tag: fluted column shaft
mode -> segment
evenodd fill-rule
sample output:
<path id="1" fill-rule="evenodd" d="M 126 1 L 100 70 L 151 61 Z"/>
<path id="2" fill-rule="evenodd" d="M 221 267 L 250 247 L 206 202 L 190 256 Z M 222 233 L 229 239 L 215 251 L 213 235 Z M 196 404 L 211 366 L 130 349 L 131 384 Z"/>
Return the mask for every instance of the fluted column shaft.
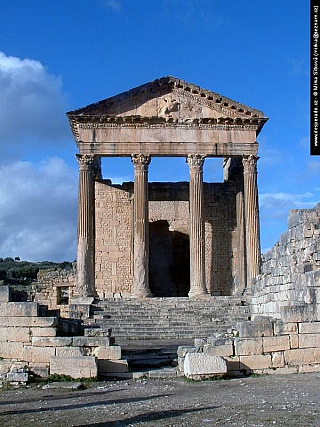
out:
<path id="1" fill-rule="evenodd" d="M 259 274 L 260 264 L 260 239 L 259 216 L 258 198 L 257 177 L 257 163 L 258 157 L 253 155 L 244 156 L 242 160 L 244 169 L 244 194 L 245 216 L 245 228 L 246 250 L 247 272 L 247 286 L 249 289 L 252 285 L 252 279 Z"/>
<path id="2" fill-rule="evenodd" d="M 207 291 L 205 283 L 205 253 L 204 236 L 203 201 L 203 172 L 204 156 L 196 154 L 197 155 L 188 155 L 187 162 L 189 165 L 190 176 L 189 195 L 190 221 L 190 286 L 189 297 L 194 297 L 207 294 Z"/>
<path id="3" fill-rule="evenodd" d="M 134 221 L 133 228 L 134 232 L 133 245 L 134 267 L 133 282 L 133 296 L 140 298 L 143 298 L 152 296 L 149 287 L 149 234 L 148 211 L 148 167 L 151 160 L 150 156 L 146 156 L 141 154 L 135 154 L 131 156 L 134 167 Z"/>
<path id="4" fill-rule="evenodd" d="M 83 155 L 77 154 L 76 156 L 79 168 L 79 181 L 78 204 L 77 249 L 77 280 L 76 295 L 80 297 L 93 297 L 95 293 L 94 254 L 94 181 L 97 165 L 96 158 L 92 155 Z"/>

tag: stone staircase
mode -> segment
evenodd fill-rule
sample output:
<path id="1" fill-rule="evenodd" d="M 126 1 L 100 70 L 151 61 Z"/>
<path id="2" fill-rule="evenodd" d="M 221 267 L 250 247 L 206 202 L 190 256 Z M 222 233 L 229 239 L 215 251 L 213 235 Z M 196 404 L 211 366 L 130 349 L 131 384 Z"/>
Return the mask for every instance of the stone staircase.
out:
<path id="1" fill-rule="evenodd" d="M 143 300 L 137 299 L 106 299 L 94 305 L 90 323 L 95 323 L 104 329 L 112 328 L 112 335 L 119 344 L 136 340 L 169 340 L 184 341 L 196 338 L 212 336 L 216 333 L 226 333 L 236 326 L 236 322 L 250 319 L 250 310 L 244 298 L 238 297 L 214 296 L 206 299 L 172 298 L 151 298 Z"/>

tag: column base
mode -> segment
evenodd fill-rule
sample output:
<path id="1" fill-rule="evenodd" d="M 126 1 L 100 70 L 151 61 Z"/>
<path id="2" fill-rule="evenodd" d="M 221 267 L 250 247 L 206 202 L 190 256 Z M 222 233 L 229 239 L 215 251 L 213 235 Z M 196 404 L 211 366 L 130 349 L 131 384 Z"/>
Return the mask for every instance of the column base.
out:
<path id="1" fill-rule="evenodd" d="M 141 290 L 137 291 L 134 291 L 131 296 L 133 298 L 142 298 L 140 299 L 148 298 L 152 298 L 153 296 L 151 292 L 152 291 L 146 290 Z"/>
<path id="2" fill-rule="evenodd" d="M 201 289 L 197 289 L 195 290 L 190 290 L 188 294 L 188 297 L 191 298 L 209 298 L 212 296 L 205 290 Z"/>

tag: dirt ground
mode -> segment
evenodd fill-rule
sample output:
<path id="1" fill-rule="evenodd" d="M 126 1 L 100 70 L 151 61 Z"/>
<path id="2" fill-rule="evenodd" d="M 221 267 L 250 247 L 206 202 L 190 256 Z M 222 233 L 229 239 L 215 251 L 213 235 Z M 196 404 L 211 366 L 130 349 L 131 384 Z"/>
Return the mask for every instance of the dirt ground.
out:
<path id="1" fill-rule="evenodd" d="M 95 383 L 85 390 L 43 389 L 38 385 L 33 385 L 29 388 L 0 391 L 0 427 L 47 426 L 62 427 L 139 426 L 194 426 L 198 427 L 221 426 L 254 427 L 277 426 L 320 426 L 320 372 L 311 374 L 275 375 L 261 377 L 201 382 L 187 382 L 182 378 L 163 380 L 130 380 L 101 382 Z"/>

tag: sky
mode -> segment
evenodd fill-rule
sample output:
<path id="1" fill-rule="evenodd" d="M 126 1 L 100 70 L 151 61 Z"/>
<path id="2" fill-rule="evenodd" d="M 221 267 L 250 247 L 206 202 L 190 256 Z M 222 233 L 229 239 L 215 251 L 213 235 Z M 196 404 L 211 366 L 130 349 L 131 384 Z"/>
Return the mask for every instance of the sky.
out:
<path id="1" fill-rule="evenodd" d="M 313 208 L 320 200 L 320 158 L 309 154 L 309 84 L 310 80 L 309 69 L 309 0 L 270 0 L 266 2 L 223 0 L 0 0 L 0 257 L 17 257 L 31 261 L 73 261 L 76 257 L 77 167 L 75 156 L 77 150 L 65 113 L 167 75 L 172 75 L 263 111 L 269 119 L 258 138 L 259 150 L 258 174 L 262 251 L 271 248 L 286 229 L 289 209 Z M 188 181 L 188 167 L 181 159 L 165 159 L 154 158 L 149 168 L 149 181 Z M 129 158 L 103 159 L 103 176 L 116 183 L 133 180 L 133 168 Z M 221 159 L 209 159 L 205 161 L 204 180 L 210 182 L 222 181 Z"/>

